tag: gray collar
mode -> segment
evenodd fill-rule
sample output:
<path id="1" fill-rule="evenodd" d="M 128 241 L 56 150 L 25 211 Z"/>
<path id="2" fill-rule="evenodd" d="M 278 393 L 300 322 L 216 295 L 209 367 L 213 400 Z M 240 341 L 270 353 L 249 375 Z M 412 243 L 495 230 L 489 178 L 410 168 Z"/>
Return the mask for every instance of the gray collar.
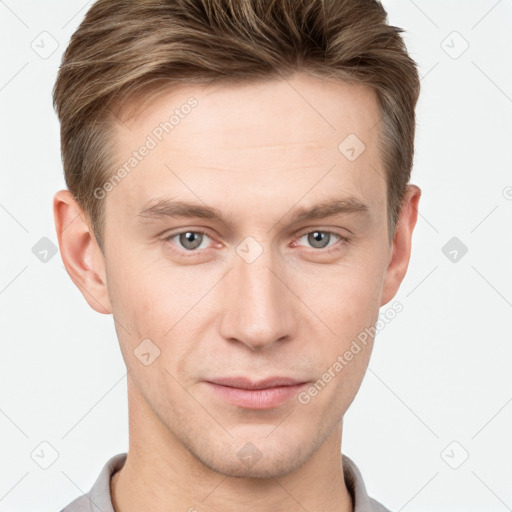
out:
<path id="1" fill-rule="evenodd" d="M 113 474 L 124 466 L 127 457 L 127 453 L 119 453 L 108 460 L 103 467 L 97 479 L 88 493 L 77 498 L 73 501 L 65 508 L 60 512 L 115 512 L 112 504 L 110 492 L 110 480 Z M 344 478 L 348 489 L 351 494 L 354 505 L 354 512 L 391 512 L 373 499 L 368 496 L 362 477 L 355 463 L 347 455 L 342 455 L 344 474 Z"/>

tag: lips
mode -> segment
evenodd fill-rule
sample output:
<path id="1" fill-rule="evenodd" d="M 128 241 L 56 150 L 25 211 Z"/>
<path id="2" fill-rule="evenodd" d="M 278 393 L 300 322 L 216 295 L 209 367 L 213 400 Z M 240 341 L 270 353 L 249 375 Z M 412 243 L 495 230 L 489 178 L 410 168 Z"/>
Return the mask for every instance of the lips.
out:
<path id="1" fill-rule="evenodd" d="M 292 386 L 305 383 L 306 381 L 285 377 L 276 376 L 272 377 L 268 377 L 264 379 L 253 381 L 245 377 L 228 377 L 216 379 L 211 379 L 206 382 L 236 388 L 251 390 L 258 390 L 284 386 Z"/>
<path id="2" fill-rule="evenodd" d="M 308 383 L 297 379 L 285 377 L 271 377 L 256 381 L 243 377 L 224 377 L 226 378 L 214 379 L 205 382 L 205 383 L 217 399 L 220 398 L 229 404 L 240 408 L 251 409 L 269 409 L 276 408 L 295 397 Z"/>

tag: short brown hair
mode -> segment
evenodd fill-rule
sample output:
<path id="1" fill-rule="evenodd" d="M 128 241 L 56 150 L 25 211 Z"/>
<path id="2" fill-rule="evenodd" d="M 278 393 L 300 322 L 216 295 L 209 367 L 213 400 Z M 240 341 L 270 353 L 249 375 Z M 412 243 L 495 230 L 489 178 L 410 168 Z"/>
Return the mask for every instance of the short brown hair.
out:
<path id="1" fill-rule="evenodd" d="M 380 139 L 387 184 L 388 232 L 392 239 L 412 167 L 414 150 L 415 112 L 420 86 L 416 64 L 409 56 L 401 36 L 402 29 L 388 25 L 386 12 L 379 1 L 373 0 L 98 0 L 90 9 L 74 34 L 64 54 L 53 93 L 54 104 L 61 124 L 61 148 L 66 184 L 89 219 L 101 249 L 103 245 L 104 208 L 93 192 L 113 174 L 116 165 L 113 144 L 112 116 L 135 97 L 147 99 L 173 84 L 252 81 L 283 77 L 298 71 L 322 78 L 338 78 L 347 82 L 366 84 L 377 93 L 380 109 Z"/>

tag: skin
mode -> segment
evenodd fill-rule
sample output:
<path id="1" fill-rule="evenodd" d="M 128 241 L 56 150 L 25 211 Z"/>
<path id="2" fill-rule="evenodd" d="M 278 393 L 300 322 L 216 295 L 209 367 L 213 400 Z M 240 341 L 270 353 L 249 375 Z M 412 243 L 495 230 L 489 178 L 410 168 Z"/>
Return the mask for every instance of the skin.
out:
<path id="1" fill-rule="evenodd" d="M 380 308 L 393 299 L 407 271 L 421 190 L 409 184 L 392 244 L 388 241 L 385 174 L 378 145 L 378 102 L 371 88 L 297 74 L 290 79 L 240 85 L 190 86 L 171 89 L 124 123 L 115 121 L 120 166 L 153 130 L 192 95 L 199 105 L 118 185 L 103 198 L 106 216 L 104 255 L 99 249 L 88 219 L 67 190 L 57 192 L 54 199 L 55 221 L 63 264 L 91 307 L 102 314 L 113 314 L 122 354 L 128 369 L 129 443 L 127 463 L 112 479 L 111 490 L 115 511 L 132 512 L 150 507 L 155 512 L 172 510 L 229 511 L 351 511 L 354 507 L 344 481 L 341 451 L 343 416 L 356 395 L 368 365 L 373 339 L 306 406 L 293 399 L 273 409 L 253 410 L 228 404 L 210 391 L 205 379 L 228 376 L 247 376 L 254 380 L 279 374 L 315 383 L 364 330 L 376 324 Z M 144 218 L 137 216 L 149 200 L 166 197 L 217 208 L 231 223 L 201 218 Z M 352 194 L 368 205 L 368 214 L 339 214 L 326 218 L 291 222 L 296 209 Z M 339 143 L 354 132 L 367 148 L 353 163 L 338 150 Z M 159 348 L 161 355 L 146 367 L 133 352 L 148 337 Z M 237 246 L 250 235 L 263 251 L 251 264 L 237 254 Z M 187 240 L 174 235 L 193 230 L 207 230 L 198 249 L 187 249 Z M 250 441 L 262 457 L 254 464 L 244 464 L 236 454 Z M 324 246 L 307 235 L 317 230 L 325 234 Z"/>

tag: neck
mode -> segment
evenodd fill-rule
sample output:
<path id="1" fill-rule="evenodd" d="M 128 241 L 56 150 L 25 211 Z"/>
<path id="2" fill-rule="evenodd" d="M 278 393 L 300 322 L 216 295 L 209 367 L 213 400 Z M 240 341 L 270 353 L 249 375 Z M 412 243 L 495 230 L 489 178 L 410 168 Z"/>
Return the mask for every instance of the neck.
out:
<path id="1" fill-rule="evenodd" d="M 127 459 L 124 467 L 112 477 L 111 484 L 112 503 L 116 512 L 133 512 L 150 508 L 154 512 L 177 510 L 192 512 L 266 512 L 270 510 L 297 512 L 320 510 L 327 512 L 353 512 L 353 502 L 344 480 L 341 452 L 342 422 L 338 423 L 318 450 L 301 466 L 289 473 L 278 477 L 262 478 L 231 477 L 211 469 L 196 457 L 161 423 L 148 405 L 141 398 L 129 393 L 129 425 L 130 439 Z"/>

